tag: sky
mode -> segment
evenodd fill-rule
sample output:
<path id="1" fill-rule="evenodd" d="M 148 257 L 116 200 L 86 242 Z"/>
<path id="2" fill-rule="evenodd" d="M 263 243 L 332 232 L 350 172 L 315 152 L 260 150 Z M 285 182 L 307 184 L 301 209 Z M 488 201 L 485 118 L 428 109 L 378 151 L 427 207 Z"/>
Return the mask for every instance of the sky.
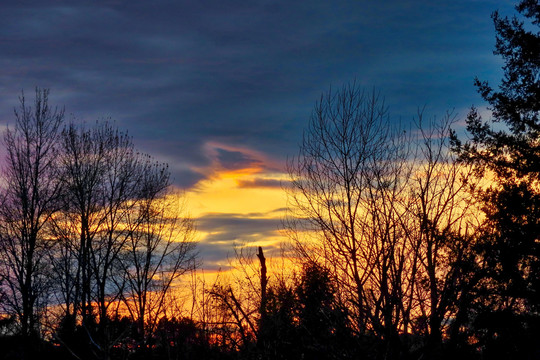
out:
<path id="1" fill-rule="evenodd" d="M 471 105 L 484 106 L 473 85 L 474 77 L 496 84 L 501 75 L 501 60 L 493 54 L 495 39 L 491 15 L 497 8 L 503 14 L 514 15 L 513 2 L 480 0 L 404 1 L 318 1 L 156 0 L 64 1 L 3 0 L 0 4 L 0 126 L 14 122 L 13 110 L 22 91 L 31 96 L 35 87 L 50 88 L 50 103 L 65 108 L 69 118 L 92 123 L 100 119 L 112 119 L 119 128 L 127 130 L 138 148 L 169 164 L 175 186 L 184 189 L 189 212 L 196 219 L 199 232 L 199 250 L 207 269 L 225 268 L 234 243 L 260 244 L 276 250 L 287 196 L 281 187 L 286 178 L 284 167 L 288 157 L 294 156 L 316 100 L 331 87 L 336 88 L 353 81 L 369 90 L 374 89 L 384 95 L 392 121 L 409 122 L 422 107 L 426 116 L 440 117 L 452 110 L 462 123 Z"/>

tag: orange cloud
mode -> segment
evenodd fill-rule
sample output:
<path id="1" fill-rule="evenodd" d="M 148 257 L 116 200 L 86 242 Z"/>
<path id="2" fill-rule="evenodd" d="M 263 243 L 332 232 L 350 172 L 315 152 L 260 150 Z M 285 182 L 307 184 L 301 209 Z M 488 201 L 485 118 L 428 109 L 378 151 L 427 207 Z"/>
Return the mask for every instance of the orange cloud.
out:
<path id="1" fill-rule="evenodd" d="M 229 264 L 228 255 L 234 251 L 233 244 L 247 244 L 251 246 L 262 246 L 269 252 L 278 250 L 278 244 L 284 240 L 280 227 L 286 204 L 286 194 L 280 184 L 288 182 L 288 176 L 281 170 L 282 166 L 278 162 L 259 152 L 246 148 L 211 142 L 204 146 L 204 154 L 211 159 L 211 166 L 199 170 L 207 176 L 186 192 L 187 204 L 198 226 L 201 253 L 204 262 L 203 267 L 207 269 L 228 268 Z"/>

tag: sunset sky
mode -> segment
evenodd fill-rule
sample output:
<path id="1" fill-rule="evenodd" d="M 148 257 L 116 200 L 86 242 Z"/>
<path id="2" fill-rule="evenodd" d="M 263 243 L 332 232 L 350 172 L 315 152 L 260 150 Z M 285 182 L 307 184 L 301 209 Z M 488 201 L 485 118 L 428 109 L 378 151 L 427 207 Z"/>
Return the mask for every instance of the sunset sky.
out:
<path id="1" fill-rule="evenodd" d="M 272 249 L 280 238 L 280 228 L 286 201 L 282 187 L 286 179 L 284 167 L 287 157 L 294 155 L 313 106 L 320 94 L 354 79 L 368 89 L 374 88 L 384 94 L 393 121 L 409 122 L 424 105 L 426 116 L 440 116 L 452 109 L 462 121 L 471 105 L 484 105 L 472 84 L 475 76 L 496 83 L 501 74 L 501 60 L 492 54 L 495 40 L 490 13 L 498 9 L 504 14 L 514 14 L 511 1 L 452 0 L 434 1 L 233 1 L 120 1 L 52 1 L 3 0 L 0 5 L 0 124 L 13 123 L 13 108 L 22 89 L 30 96 L 36 86 L 51 89 L 51 103 L 66 107 L 67 116 L 91 123 L 98 119 L 112 118 L 120 128 L 128 130 L 138 148 L 169 164 L 176 186 L 186 190 L 187 209 L 197 221 L 201 252 L 205 268 L 214 269 L 227 264 L 226 257 L 234 242 L 251 242 Z"/>

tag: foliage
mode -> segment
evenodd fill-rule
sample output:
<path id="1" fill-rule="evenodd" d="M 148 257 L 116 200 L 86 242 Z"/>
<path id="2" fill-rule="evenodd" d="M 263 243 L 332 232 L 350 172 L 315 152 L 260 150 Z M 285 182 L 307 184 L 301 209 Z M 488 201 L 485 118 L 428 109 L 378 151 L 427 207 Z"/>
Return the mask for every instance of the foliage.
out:
<path id="1" fill-rule="evenodd" d="M 472 137 L 470 142 L 463 144 L 455 138 L 456 149 L 460 154 L 462 160 L 475 164 L 480 171 L 493 174 L 495 184 L 478 194 L 484 204 L 485 221 L 481 230 L 481 237 L 476 249 L 479 259 L 481 280 L 475 289 L 477 300 L 472 314 L 473 328 L 486 358 L 533 358 L 538 356 L 540 349 L 533 339 L 538 337 L 539 311 L 540 240 L 539 236 L 540 224 L 540 60 L 540 4 L 534 0 L 523 0 L 516 7 L 523 19 L 502 17 L 496 11 L 493 15 L 496 33 L 496 48 L 494 53 L 501 56 L 504 62 L 502 80 L 496 90 L 487 82 L 476 79 L 476 86 L 492 112 L 492 121 L 485 121 L 474 107 L 468 115 L 467 128 Z"/>

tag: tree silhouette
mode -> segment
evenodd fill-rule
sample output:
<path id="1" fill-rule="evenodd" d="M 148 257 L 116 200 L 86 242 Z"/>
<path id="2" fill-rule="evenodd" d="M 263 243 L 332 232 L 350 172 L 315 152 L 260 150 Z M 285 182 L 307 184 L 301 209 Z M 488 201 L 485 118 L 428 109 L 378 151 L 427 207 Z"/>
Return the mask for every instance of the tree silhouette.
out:
<path id="1" fill-rule="evenodd" d="M 4 168 L 0 210 L 0 284 L 4 293 L 2 304 L 4 313 L 17 315 L 21 333 L 24 337 L 40 334 L 40 312 L 47 303 L 46 292 L 50 283 L 50 275 L 45 261 L 47 249 L 50 245 L 46 229 L 47 224 L 57 209 L 61 189 L 58 177 L 58 163 L 57 163 L 59 131 L 64 115 L 63 110 L 53 109 L 48 102 L 49 91 L 36 88 L 33 106 L 27 104 L 24 94 L 20 98 L 20 108 L 15 110 L 15 126 L 7 130 L 4 137 L 7 154 Z"/>
<path id="2" fill-rule="evenodd" d="M 63 206 L 51 222 L 55 240 L 51 260 L 60 285 L 58 289 L 66 320 L 63 324 L 81 325 L 84 335 L 92 344 L 97 357 L 108 356 L 123 334 L 111 331 L 120 313 L 121 302 L 137 327 L 137 344 L 146 346 L 151 333 L 165 313 L 166 297 L 179 276 L 195 265 L 194 243 L 192 239 L 193 226 L 190 219 L 182 217 L 178 201 L 180 195 L 171 193 L 168 166 L 155 161 L 149 156 L 138 152 L 129 136 L 108 122 L 101 122 L 90 128 L 71 124 L 62 131 L 62 146 L 59 158 L 61 167 L 60 178 L 62 186 Z"/>
<path id="3" fill-rule="evenodd" d="M 341 296 L 347 300 L 348 314 L 358 337 L 374 335 L 378 355 L 388 359 L 405 357 L 413 347 L 408 334 L 421 332 L 424 338 L 420 346 L 426 354 L 440 351 L 443 340 L 450 333 L 449 324 L 458 312 L 458 301 L 465 301 L 470 284 L 465 280 L 470 274 L 465 265 L 470 262 L 473 237 L 474 205 L 468 187 L 474 185 L 472 167 L 456 164 L 454 155 L 449 152 L 449 134 L 454 118 L 448 113 L 442 120 L 423 123 L 421 113 L 414 134 L 391 124 L 382 98 L 372 93 L 365 93 L 354 83 L 335 91 L 330 91 L 316 104 L 297 157 L 290 161 L 288 169 L 293 185 L 289 193 L 291 208 L 290 228 L 292 236 L 305 235 L 296 239 L 295 245 L 299 255 L 314 263 L 321 263 L 330 270 Z"/>
<path id="4" fill-rule="evenodd" d="M 467 128 L 472 137 L 471 141 L 464 144 L 455 139 L 456 148 L 463 160 L 476 164 L 479 170 L 493 174 L 494 184 L 480 194 L 483 199 L 486 217 L 481 239 L 477 249 L 481 259 L 483 281 L 478 288 L 479 299 L 476 311 L 477 334 L 486 348 L 485 356 L 500 357 L 538 356 L 538 349 L 533 338 L 538 336 L 538 319 L 540 282 L 540 247 L 539 242 L 540 216 L 540 100 L 540 4 L 535 0 L 523 0 L 515 7 L 522 17 L 501 17 L 497 11 L 493 14 L 496 36 L 496 47 L 494 54 L 501 56 L 504 62 L 503 70 L 504 74 L 497 90 L 487 82 L 476 79 L 475 83 L 483 99 L 488 102 L 493 117 L 489 122 L 483 119 L 474 107 L 467 117 Z"/>
<path id="5" fill-rule="evenodd" d="M 400 136 L 399 130 L 391 125 L 384 99 L 377 92 L 365 92 L 355 82 L 336 90 L 331 90 L 322 96 L 315 106 L 297 156 L 287 164 L 293 186 L 289 194 L 291 214 L 289 226 L 295 234 L 312 234 L 310 241 L 301 240 L 296 243 L 299 254 L 315 264 L 322 261 L 332 272 L 349 303 L 351 319 L 358 334 L 373 330 L 388 347 L 399 352 L 399 330 L 402 325 L 403 312 L 409 306 L 401 285 L 405 268 L 414 263 L 405 259 L 413 253 L 411 247 L 404 244 L 407 240 L 399 229 L 403 201 L 408 200 L 404 193 L 411 170 L 407 160 L 410 155 L 409 135 Z M 408 296 L 412 296 L 413 287 L 408 287 Z M 400 274 L 391 271 L 397 270 Z"/>
<path id="6" fill-rule="evenodd" d="M 184 211 L 180 202 L 180 194 L 170 192 L 169 176 L 164 168 L 150 162 L 144 166 L 141 182 L 143 190 L 134 209 L 128 216 L 129 235 L 119 258 L 119 266 L 123 274 L 116 286 L 123 289 L 120 295 L 131 318 L 137 324 L 140 344 L 146 347 L 161 318 L 165 317 L 169 305 L 167 298 L 175 287 L 175 283 L 181 275 L 191 270 L 197 265 L 196 260 L 195 243 L 193 239 L 193 222 L 190 218 L 181 216 Z"/>
<path id="7" fill-rule="evenodd" d="M 348 319 L 346 306 L 339 301 L 336 282 L 332 280 L 330 270 L 317 264 L 307 263 L 303 268 L 299 283 L 295 290 L 296 294 L 299 342 L 303 351 L 303 359 L 344 359 L 349 357 L 355 345 Z"/>
<path id="8" fill-rule="evenodd" d="M 0 327 L 0 336 L 20 336 L 20 343 L 45 345 L 44 334 L 62 346 L 71 356 L 87 358 L 108 358 L 132 340 L 138 345 L 147 345 L 161 318 L 165 317 L 170 304 L 168 296 L 180 276 L 197 265 L 192 220 L 181 213 L 180 193 L 172 192 L 168 167 L 137 151 L 130 137 L 106 121 L 89 128 L 71 123 L 61 131 L 65 111 L 51 108 L 48 102 L 49 91 L 37 89 L 33 106 L 27 104 L 23 94 L 20 98 L 20 108 L 15 110 L 16 125 L 5 132 L 6 159 L 2 174 L 0 217 L 0 317 L 3 321 Z M 34 346 L 25 347 L 13 341 L 14 353 L 31 358 L 37 355 Z"/>

